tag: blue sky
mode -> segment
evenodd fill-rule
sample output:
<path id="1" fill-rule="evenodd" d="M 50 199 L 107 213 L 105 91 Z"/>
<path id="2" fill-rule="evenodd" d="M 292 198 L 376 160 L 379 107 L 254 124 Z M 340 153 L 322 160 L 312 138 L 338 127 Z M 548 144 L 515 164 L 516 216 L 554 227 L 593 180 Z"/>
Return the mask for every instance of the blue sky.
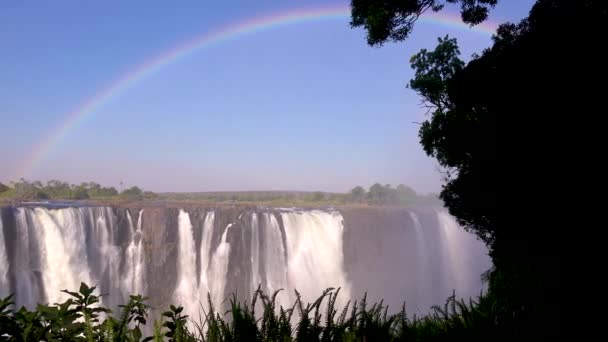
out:
<path id="1" fill-rule="evenodd" d="M 95 181 L 108 185 L 135 184 L 154 191 L 276 190 L 309 190 L 346 191 L 356 185 L 407 183 L 419 192 L 439 191 L 442 178 L 435 161 L 425 156 L 418 142 L 416 123 L 425 118 L 419 99 L 406 85 L 412 74 L 407 60 L 421 48 L 433 48 L 437 37 L 447 34 L 458 38 L 464 59 L 490 45 L 490 36 L 464 28 L 419 22 L 409 40 L 375 49 L 366 45 L 364 30 L 349 28 L 348 17 L 300 23 L 243 36 L 200 50 L 146 78 L 97 110 L 72 130 L 31 170 L 22 169 L 38 143 L 66 119 L 69 112 L 129 70 L 182 42 L 220 27 L 279 12 L 337 4 L 346 6 L 350 1 L 252 1 L 225 0 L 220 2 L 180 1 L 178 5 L 165 1 L 114 1 L 92 2 L 73 1 L 29 2 L 8 0 L 0 4 L 0 183 L 18 179 L 60 179 L 72 182 Z M 491 16 L 493 23 L 520 19 L 528 13 L 533 0 L 501 1 Z"/>

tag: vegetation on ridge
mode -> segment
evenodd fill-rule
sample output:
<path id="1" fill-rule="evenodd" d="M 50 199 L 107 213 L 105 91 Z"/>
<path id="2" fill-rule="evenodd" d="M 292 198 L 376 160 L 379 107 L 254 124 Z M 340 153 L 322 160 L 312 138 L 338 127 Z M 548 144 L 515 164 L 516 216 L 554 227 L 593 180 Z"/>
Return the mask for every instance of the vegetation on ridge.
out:
<path id="1" fill-rule="evenodd" d="M 389 184 L 383 185 L 376 183 L 370 187 L 368 192 L 361 186 L 354 187 L 349 193 L 337 193 L 316 191 L 312 192 L 288 191 L 253 191 L 231 192 L 206 192 L 184 193 L 158 193 L 158 200 L 183 201 L 241 202 L 271 205 L 345 205 L 353 204 L 360 205 L 381 205 L 404 206 L 415 204 L 440 204 L 437 194 L 419 195 L 409 187 L 401 184 L 394 188 Z"/>
<path id="2" fill-rule="evenodd" d="M 29 181 L 22 179 L 17 182 L 11 182 L 9 187 L 0 182 L 0 198 L 22 201 L 37 200 L 149 200 L 172 201 L 183 201 L 240 202 L 271 205 L 344 205 L 351 204 L 404 206 L 414 204 L 440 204 L 437 194 L 419 195 L 411 188 L 402 184 L 393 189 L 390 184 L 382 185 L 378 183 L 371 186 L 367 192 L 362 186 L 355 187 L 348 193 L 284 191 L 199 192 L 187 193 L 155 193 L 143 190 L 136 186 L 131 187 L 119 192 L 113 187 L 106 187 L 94 182 L 86 182 L 78 185 L 56 180 L 49 181 L 45 184 L 39 181 Z"/>
<path id="3" fill-rule="evenodd" d="M 85 182 L 78 185 L 56 180 L 51 180 L 44 184 L 39 181 L 28 181 L 23 178 L 16 182 L 11 182 L 8 187 L 0 182 L 0 198 L 10 199 L 22 201 L 27 200 L 82 200 L 86 199 L 105 200 L 120 199 L 129 200 L 156 199 L 156 194 L 148 191 L 144 191 L 135 185 L 120 192 L 113 187 L 106 187 L 94 182 Z"/>

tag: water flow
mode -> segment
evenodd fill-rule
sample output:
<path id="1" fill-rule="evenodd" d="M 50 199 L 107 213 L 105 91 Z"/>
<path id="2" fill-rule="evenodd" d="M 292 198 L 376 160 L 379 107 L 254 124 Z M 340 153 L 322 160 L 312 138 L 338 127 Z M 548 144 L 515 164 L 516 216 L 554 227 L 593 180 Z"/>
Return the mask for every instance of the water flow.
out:
<path id="1" fill-rule="evenodd" d="M 157 288 L 156 284 L 146 284 L 147 272 L 162 272 L 173 263 L 146 266 L 147 256 L 143 244 L 143 211 L 139 211 L 136 224 L 127 210 L 124 234 L 119 234 L 116 216 L 112 208 L 75 208 L 53 209 L 24 207 L 12 209 L 9 214 L 14 215 L 15 226 L 0 223 L 0 292 L 10 287 L 16 291 L 16 304 L 34 308 L 37 302 L 56 303 L 67 298 L 62 289 L 77 290 L 81 281 L 99 286 L 99 292 L 109 294 L 102 303 L 114 309 L 117 304 L 123 304 L 127 294 L 173 290 L 171 302 L 184 305 L 189 316 L 197 318 L 200 301 L 206 304 L 206 296 L 209 292 L 215 307 L 223 313 L 226 288 L 256 287 L 259 283 L 268 295 L 281 288 L 286 290 L 278 297 L 279 304 L 285 307 L 294 303 L 294 288 L 301 292 L 303 301 L 312 302 L 328 287 L 342 287 L 337 306 L 344 305 L 353 292 L 371 285 L 382 291 L 388 287 L 364 278 L 367 271 L 363 270 L 360 279 L 349 275 L 358 288 L 351 287 L 344 265 L 344 248 L 362 258 L 371 257 L 365 239 L 355 238 L 349 246 L 344 246 L 343 236 L 344 232 L 343 218 L 338 212 L 285 210 L 278 216 L 270 212 L 252 213 L 250 227 L 244 226 L 249 217 L 241 214 L 239 223 L 215 230 L 215 220 L 224 221 L 219 211 L 208 211 L 204 219 L 199 250 L 196 249 L 192 222 L 187 212 L 180 210 L 177 217 L 178 227 L 166 227 L 170 233 L 177 229 L 177 276 L 175 289 Z M 418 298 L 415 302 L 427 305 L 440 303 L 455 287 L 459 296 L 476 296 L 482 286 L 474 280 L 489 263 L 483 244 L 458 226 L 454 219 L 444 210 L 434 213 L 437 224 L 422 227 L 420 216 L 427 213 L 410 213 L 414 231 L 405 231 L 415 242 L 411 272 L 417 279 L 403 284 L 416 287 L 416 291 L 400 288 L 395 291 L 409 291 Z M 354 263 L 362 262 L 358 259 L 347 265 L 352 273 Z M 227 284 L 228 279 L 233 279 L 240 284 Z M 393 272 L 389 267 L 378 272 Z M 432 221 L 425 215 L 424 223 Z M 12 247 L 8 256 L 6 246 Z M 357 229 L 348 232 L 357 235 Z M 250 240 L 240 244 L 249 235 Z M 7 242 L 6 235 L 14 238 Z M 116 241 L 124 236 L 126 241 Z M 197 252 L 200 262 L 197 268 Z"/>
<path id="2" fill-rule="evenodd" d="M 206 296 L 209 294 L 210 288 L 209 270 L 211 262 L 211 246 L 215 217 L 215 212 L 211 211 L 206 213 L 205 219 L 204 219 L 201 243 L 199 257 L 200 255 L 200 264 L 199 291 L 200 297 L 206 305 Z"/>
<path id="3" fill-rule="evenodd" d="M 337 212 L 326 213 L 322 211 L 314 210 L 314 211 L 282 213 L 286 237 L 288 261 L 288 278 L 291 289 L 296 288 L 302 295 L 304 301 L 312 302 L 318 297 L 322 289 L 333 287 L 341 287 L 341 293 L 336 304 L 343 305 L 350 297 L 350 285 L 346 277 L 343 260 L 343 217 Z"/>
<path id="4" fill-rule="evenodd" d="M 251 288 L 255 289 L 259 286 L 261 281 L 260 272 L 260 230 L 258 222 L 258 217 L 256 213 L 252 213 L 251 218 L 251 255 L 250 259 L 251 263 L 251 278 L 252 284 Z"/>
<path id="5" fill-rule="evenodd" d="M 212 280 L 210 288 L 210 292 L 213 304 L 218 309 L 223 308 L 224 297 L 224 293 L 226 285 L 226 278 L 228 270 L 228 266 L 230 250 L 230 243 L 227 242 L 227 235 L 229 230 L 233 225 L 231 222 L 225 229 L 221 237 L 221 240 L 212 257 L 212 263 L 210 271 L 210 279 Z"/>
<path id="6" fill-rule="evenodd" d="M 178 240 L 177 281 L 177 285 L 174 294 L 174 299 L 176 303 L 184 303 L 186 313 L 191 317 L 198 313 L 198 306 L 199 300 L 198 291 L 198 287 L 196 283 L 196 260 L 195 247 L 192 224 L 188 213 L 180 209 L 178 217 Z"/>
<path id="7" fill-rule="evenodd" d="M 33 224 L 33 231 L 40 244 L 42 280 L 47 302 L 52 303 L 64 302 L 70 296 L 60 291 L 62 289 L 78 289 L 81 281 L 87 283 L 92 284 L 88 266 L 83 218 L 80 211 L 74 208 L 59 210 L 50 210 L 43 208 L 37 208 L 27 211 Z"/>
<path id="8" fill-rule="evenodd" d="M 411 211 L 410 210 L 409 215 L 413 222 L 416 238 L 416 257 L 417 261 L 416 284 L 417 304 L 418 302 L 419 309 L 426 310 L 428 306 L 435 304 L 428 301 L 430 289 L 430 279 L 431 265 L 429 261 L 428 254 L 429 253 L 424 231 L 417 214 Z"/>
<path id="9" fill-rule="evenodd" d="M 10 291 L 9 287 L 8 276 L 8 258 L 7 258 L 4 234 L 3 229 L 3 223 L 0 215 L 0 297 L 4 297 L 8 295 Z"/>
<path id="10" fill-rule="evenodd" d="M 34 308 L 38 302 L 44 301 L 44 290 L 40 279 L 41 271 L 38 242 L 34 234 L 30 234 L 31 226 L 28 221 L 32 209 L 24 208 L 15 209 L 16 230 L 15 253 L 12 265 L 16 291 L 15 302 L 17 306 L 25 306 L 28 308 Z"/>
<path id="11" fill-rule="evenodd" d="M 461 291 L 456 294 L 465 297 L 478 295 L 482 287 L 479 281 L 480 275 L 474 274 L 474 270 L 480 269 L 480 266 L 489 265 L 489 260 L 484 246 L 482 242 L 476 239 L 474 235 L 464 230 L 447 211 L 438 211 L 437 216 L 443 244 L 442 249 L 444 253 L 446 273 L 452 276 L 446 281 L 450 291 L 455 288 Z"/>
<path id="12" fill-rule="evenodd" d="M 263 213 L 265 227 L 263 240 L 265 244 L 264 252 L 263 256 L 264 262 L 266 289 L 265 290 L 268 295 L 272 294 L 279 289 L 283 289 L 289 292 L 287 278 L 287 265 L 283 240 L 281 230 L 278 222 L 274 214 L 270 213 Z M 285 294 L 281 294 L 278 298 L 280 305 L 287 307 L 289 303 L 287 303 Z"/>
<path id="13" fill-rule="evenodd" d="M 143 234 L 142 229 L 143 209 L 139 211 L 137 224 L 134 228 L 130 213 L 127 210 L 127 218 L 131 234 L 131 239 L 126 251 L 126 263 L 124 279 L 124 286 L 127 293 L 134 294 L 143 294 L 146 292 L 144 278 L 144 272 L 145 258 L 143 248 Z"/>
<path id="14" fill-rule="evenodd" d="M 82 208 L 78 209 L 84 218 L 88 218 L 92 225 L 92 238 L 88 241 L 89 245 L 89 250 L 95 251 L 90 256 L 88 264 L 92 279 L 102 293 L 107 294 L 101 298 L 102 303 L 116 310 L 118 305 L 123 304 L 123 295 L 127 295 L 121 285 L 122 278 L 120 272 L 120 266 L 122 258 L 121 251 L 115 240 L 115 223 L 116 219 L 112 209 L 108 207 L 102 207 L 100 208 Z M 85 222 L 84 227 L 90 227 Z"/>

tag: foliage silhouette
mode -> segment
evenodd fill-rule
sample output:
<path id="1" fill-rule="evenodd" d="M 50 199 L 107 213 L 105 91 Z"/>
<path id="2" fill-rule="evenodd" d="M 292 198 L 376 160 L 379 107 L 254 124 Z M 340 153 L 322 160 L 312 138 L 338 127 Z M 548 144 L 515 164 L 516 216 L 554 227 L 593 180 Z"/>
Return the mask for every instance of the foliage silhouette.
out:
<path id="1" fill-rule="evenodd" d="M 540 337 L 552 330 L 560 310 L 553 298 L 564 282 L 563 266 L 574 261 L 565 259 L 563 251 L 577 246 L 554 229 L 565 225 L 572 227 L 580 226 L 580 221 L 564 198 L 579 198 L 581 186 L 591 177 L 580 173 L 599 155 L 597 138 L 603 135 L 595 114 L 605 112 L 601 100 L 608 91 L 604 81 L 608 75 L 607 55 L 601 43 L 608 31 L 608 2 L 597 0 L 538 0 L 527 17 L 518 24 L 505 23 L 498 28 L 492 46 L 465 65 L 460 59 L 456 41 L 446 36 L 433 51 L 422 50 L 410 60 L 416 73 L 409 86 L 421 95 L 432 116 L 420 127 L 420 140 L 425 151 L 436 159 L 446 172 L 441 198 L 460 224 L 478 235 L 489 246 L 494 268 L 490 275 L 489 299 L 493 301 L 497 320 L 507 337 Z M 436 1 L 362 1 L 353 1 L 353 25 L 367 27 L 369 44 L 376 45 L 388 40 L 402 40 L 399 27 L 410 29 L 408 22 L 400 23 L 403 18 L 414 18 L 420 9 L 419 5 L 432 6 Z M 557 214 L 543 215 L 542 204 Z M 408 3 L 418 4 L 410 8 L 398 7 Z"/>
<path id="2" fill-rule="evenodd" d="M 486 20 L 490 9 L 496 5 L 499 0 L 395 0 L 391 1 L 381 0 L 351 0 L 351 27 L 363 26 L 367 32 L 367 40 L 370 45 L 381 45 L 388 40 L 395 41 L 401 41 L 407 38 L 411 32 L 417 19 L 426 11 L 440 11 L 448 3 L 460 3 L 462 20 L 466 23 L 473 25 L 478 24 Z"/>

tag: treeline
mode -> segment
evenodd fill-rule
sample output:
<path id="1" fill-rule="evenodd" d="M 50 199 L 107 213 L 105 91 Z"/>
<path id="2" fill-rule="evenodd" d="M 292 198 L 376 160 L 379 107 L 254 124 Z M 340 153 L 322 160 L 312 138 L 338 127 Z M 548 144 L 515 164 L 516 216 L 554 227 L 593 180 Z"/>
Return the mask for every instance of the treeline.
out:
<path id="1" fill-rule="evenodd" d="M 56 180 L 51 180 L 44 184 L 39 181 L 28 181 L 23 178 L 16 182 L 12 182 L 7 185 L 0 183 L 0 198 L 19 200 L 44 200 L 53 199 L 57 200 L 110 199 L 120 199 L 133 200 L 154 199 L 157 197 L 155 193 L 143 190 L 135 185 L 120 192 L 113 187 L 105 187 L 95 182 L 85 182 L 78 185 Z"/>
<path id="2" fill-rule="evenodd" d="M 204 192 L 182 193 L 158 193 L 159 199 L 173 201 L 199 201 L 222 202 L 247 202 L 264 203 L 270 205 L 340 205 L 351 204 L 376 205 L 400 205 L 423 204 L 440 204 L 437 194 L 419 195 L 411 188 L 402 184 L 394 188 L 390 184 L 384 185 L 376 183 L 367 190 L 361 186 L 357 186 L 347 193 L 322 192 L 320 191 L 310 192 L 288 191 L 255 191 L 233 192 Z"/>
<path id="3" fill-rule="evenodd" d="M 367 192 L 362 186 L 357 186 L 350 191 L 349 198 L 350 202 L 357 203 L 364 203 L 374 205 L 405 205 L 420 201 L 424 197 L 420 196 L 411 188 L 402 184 L 398 185 L 396 188 L 392 188 L 390 184 L 382 185 L 378 183 L 374 183 Z M 424 196 L 428 198 L 434 196 Z"/>

